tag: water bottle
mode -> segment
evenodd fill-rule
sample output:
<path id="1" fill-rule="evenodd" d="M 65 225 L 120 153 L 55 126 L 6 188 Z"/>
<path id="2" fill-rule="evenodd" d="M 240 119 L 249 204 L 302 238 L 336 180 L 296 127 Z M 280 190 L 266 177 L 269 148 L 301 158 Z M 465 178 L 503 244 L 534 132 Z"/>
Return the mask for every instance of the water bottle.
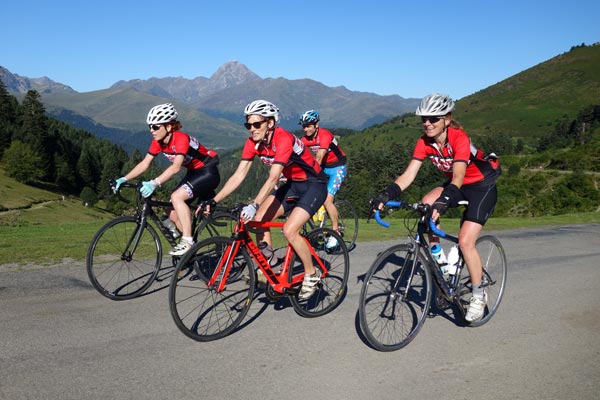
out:
<path id="1" fill-rule="evenodd" d="M 438 244 L 436 244 L 431 247 L 431 253 L 434 259 L 435 259 L 442 269 L 443 273 L 446 273 L 445 269 L 445 265 L 447 261 L 444 252 L 443 248 Z"/>
<path id="2" fill-rule="evenodd" d="M 170 218 L 166 217 L 161 221 L 164 226 L 170 231 L 174 239 L 179 238 L 180 234 L 175 224 Z"/>
<path id="3" fill-rule="evenodd" d="M 277 261 L 274 256 L 274 250 L 267 242 L 261 241 L 258 245 L 259 250 L 260 250 L 267 260 L 271 266 L 274 266 L 277 262 Z"/>
<path id="4" fill-rule="evenodd" d="M 453 276 L 456 272 L 459 260 L 459 250 L 457 245 L 454 245 L 450 250 L 447 259 L 447 264 L 446 269 L 448 274 Z"/>
<path id="5" fill-rule="evenodd" d="M 315 214 L 314 213 L 313 220 L 317 223 L 318 223 L 322 222 L 325 216 L 326 210 L 323 204 L 321 206 Z"/>

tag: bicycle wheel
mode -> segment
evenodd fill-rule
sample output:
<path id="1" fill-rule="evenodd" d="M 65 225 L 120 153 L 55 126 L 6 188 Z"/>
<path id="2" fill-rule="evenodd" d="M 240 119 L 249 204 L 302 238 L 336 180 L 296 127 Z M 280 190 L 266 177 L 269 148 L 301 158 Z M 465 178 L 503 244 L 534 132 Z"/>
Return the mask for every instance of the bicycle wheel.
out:
<path id="1" fill-rule="evenodd" d="M 327 269 L 327 274 L 323 274 L 317 289 L 311 297 L 307 300 L 300 300 L 297 293 L 290 296 L 290 300 L 296 312 L 303 317 L 317 317 L 328 313 L 334 309 L 342 300 L 347 288 L 347 283 L 349 272 L 349 258 L 348 251 L 340 235 L 328 228 L 318 228 L 308 233 L 307 238 L 310 244 L 321 261 Z M 298 258 L 295 253 L 291 261 L 292 270 L 288 277 L 290 283 L 293 275 L 303 274 L 304 268 L 299 258 Z M 327 249 L 325 245 L 331 235 L 338 240 L 338 247 L 334 249 Z M 323 271 L 318 262 L 313 255 L 313 265 Z"/>
<path id="2" fill-rule="evenodd" d="M 419 254 L 408 244 L 398 244 L 382 252 L 366 273 L 359 299 L 359 318 L 361 330 L 369 344 L 374 348 L 380 351 L 392 351 L 400 349 L 410 343 L 421 329 L 426 319 L 431 302 L 432 290 L 432 282 L 431 273 L 424 258 Z"/>
<path id="3" fill-rule="evenodd" d="M 470 326 L 474 327 L 483 325 L 490 320 L 496 311 L 502 299 L 505 288 L 507 272 L 507 264 L 505 252 L 499 240 L 493 236 L 488 235 L 479 237 L 476 244 L 483 266 L 483 273 L 482 284 L 484 285 L 487 297 L 487 304 L 482 319 L 468 324 Z M 463 315 L 466 314 L 472 292 L 472 286 L 469 272 L 466 266 L 461 270 L 457 289 L 459 297 L 457 298 L 463 310 Z"/>
<path id="4" fill-rule="evenodd" d="M 199 223 L 198 228 L 195 234 L 195 241 L 198 242 L 211 237 L 217 236 L 230 237 L 237 220 L 231 213 L 224 211 L 216 211 L 209 217 L 203 217 L 201 222 Z"/>
<path id="5" fill-rule="evenodd" d="M 91 283 L 97 291 L 104 296 L 113 300 L 125 300 L 139 296 L 152 285 L 159 272 L 162 258 L 162 248 L 159 236 L 151 225 L 146 224 L 144 228 L 140 233 L 140 224 L 134 216 L 123 216 L 108 222 L 94 236 L 88 249 L 86 260 L 87 273 Z"/>
<path id="6" fill-rule="evenodd" d="M 339 217 L 338 226 L 339 224 L 339 231 L 349 252 L 355 247 L 355 245 L 358 233 L 358 215 L 351 203 L 345 200 L 336 200 L 334 203 L 338 211 Z M 330 217 L 328 215 L 325 220 L 325 226 L 331 229 L 332 225 Z"/>
<path id="7" fill-rule="evenodd" d="M 233 243 L 233 239 L 221 237 L 213 237 L 197 243 L 181 258 L 177 265 L 169 287 L 169 302 L 171 314 L 177 326 L 184 334 L 193 339 L 201 342 L 219 339 L 229 334 L 240 324 L 247 313 L 254 295 L 255 281 L 255 275 L 252 261 L 246 250 L 240 249 L 236 255 L 230 271 L 226 278 L 226 287 L 222 292 L 217 291 L 218 280 L 214 286 L 207 286 L 208 282 L 215 272 L 219 262 L 225 254 L 227 246 Z"/>

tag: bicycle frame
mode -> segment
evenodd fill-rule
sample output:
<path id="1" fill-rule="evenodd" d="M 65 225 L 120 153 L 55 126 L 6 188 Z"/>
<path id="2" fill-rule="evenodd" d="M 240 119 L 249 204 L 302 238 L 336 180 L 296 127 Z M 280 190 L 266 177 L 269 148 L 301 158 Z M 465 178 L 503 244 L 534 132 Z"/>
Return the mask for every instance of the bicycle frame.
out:
<path id="1" fill-rule="evenodd" d="M 441 267 L 435 259 L 431 255 L 429 248 L 429 244 L 426 238 L 427 233 L 432 233 L 445 240 L 458 245 L 458 238 L 445 232 L 437 227 L 435 222 L 430 218 L 429 213 L 423 213 L 419 219 L 417 227 L 417 233 L 412 237 L 409 236 L 409 244 L 413 246 L 412 250 L 415 255 L 420 254 L 427 260 L 427 266 L 433 273 L 436 284 L 447 301 L 452 301 L 456 299 L 456 291 L 458 287 L 458 279 L 464 265 L 462 254 L 459 247 L 459 264 L 456 271 L 452 276 L 449 283 L 444 278 Z M 389 224 L 381 219 L 377 211 L 375 217 L 378 223 L 389 228 Z M 390 201 L 386 205 L 394 207 L 400 207 L 402 203 Z M 407 286 L 410 287 L 414 273 L 415 263 L 409 280 Z"/>
<path id="2" fill-rule="evenodd" d="M 137 189 L 139 189 L 139 184 L 125 183 L 121 187 L 128 187 L 136 189 L 136 212 L 134 216 L 139 222 L 139 233 L 140 235 L 143 231 L 149 220 L 153 221 L 155 225 L 169 244 L 174 247 L 177 243 L 170 230 L 163 224 L 154 210 L 154 207 L 165 208 L 172 208 L 172 203 L 168 201 L 162 201 L 149 198 L 143 198 Z M 196 228 L 199 224 L 201 220 L 195 212 L 192 216 L 192 232 L 195 240 L 196 239 L 197 233 Z M 214 227 L 208 224 L 204 227 L 209 231 L 211 236 L 215 236 L 219 234 Z M 118 191 L 117 195 L 122 201 L 127 202 L 120 194 Z M 136 239 L 136 244 L 139 239 L 139 234 Z M 132 236 L 132 242 L 134 239 Z M 130 242 L 127 248 L 129 248 Z"/>
<path id="3" fill-rule="evenodd" d="M 251 237 L 247 228 L 255 229 L 276 228 L 283 228 L 285 222 L 281 222 L 265 221 L 266 222 L 252 221 L 245 223 L 239 220 L 232 235 L 234 240 L 233 244 L 227 246 L 224 255 L 219 262 L 214 274 L 208 281 L 207 286 L 210 287 L 218 283 L 216 290 L 220 292 L 224 290 L 226 285 L 226 278 L 228 275 L 236 255 L 242 246 L 246 248 L 258 267 L 263 273 L 266 278 L 269 285 L 277 292 L 285 294 L 293 294 L 297 291 L 296 287 L 302 283 L 304 277 L 303 273 L 291 276 L 292 272 L 292 267 L 291 263 L 294 252 L 293 247 L 288 243 L 282 268 L 280 273 L 275 273 L 267 260 Z M 328 270 L 325 264 L 318 256 L 314 249 L 306 238 L 302 236 L 309 248 L 312 256 L 321 270 L 323 278 L 327 276 Z"/>

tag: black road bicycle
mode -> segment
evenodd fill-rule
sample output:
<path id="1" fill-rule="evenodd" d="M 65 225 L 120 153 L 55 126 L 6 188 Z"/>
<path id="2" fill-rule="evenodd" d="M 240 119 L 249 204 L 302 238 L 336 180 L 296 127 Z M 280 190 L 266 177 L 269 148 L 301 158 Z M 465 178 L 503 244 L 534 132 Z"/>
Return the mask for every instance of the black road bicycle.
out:
<path id="1" fill-rule="evenodd" d="M 172 207 L 171 203 L 150 198 L 143 198 L 140 193 L 141 182 L 127 182 L 122 184 L 118 190 L 114 190 L 115 186 L 114 180 L 110 186 L 121 201 L 129 202 L 121 196 L 120 190 L 124 188 L 134 189 L 136 202 L 134 215 L 120 216 L 110 221 L 100 228 L 93 238 L 89 246 L 86 259 L 86 266 L 89 279 L 94 288 L 104 296 L 113 300 L 127 300 L 139 296 L 150 287 L 157 277 L 163 264 L 163 256 L 169 258 L 170 266 L 175 267 L 180 256 L 163 255 L 163 242 L 158 232 L 162 234 L 163 239 L 171 246 L 176 246 L 176 239 L 172 231 L 166 227 L 156 213 L 155 209 Z M 235 217 L 226 210 L 216 210 L 209 217 L 201 213 L 193 215 L 192 224 L 193 237 L 196 242 L 212 236 L 230 236 L 236 221 Z"/>
<path id="2" fill-rule="evenodd" d="M 431 206 L 420 203 L 411 204 L 396 202 L 387 202 L 386 206 L 412 210 L 405 219 L 405 225 L 409 232 L 409 238 L 405 243 L 397 244 L 380 253 L 366 274 L 361 291 L 359 303 L 359 313 L 360 327 L 368 343 L 374 348 L 381 351 L 391 351 L 399 349 L 410 343 L 420 331 L 429 313 L 434 291 L 433 284 L 437 286 L 435 302 L 438 308 L 443 309 L 455 305 L 464 320 L 472 291 L 471 279 L 459 248 L 459 259 L 455 274 L 445 276 L 442 269 L 443 265 L 439 265 L 430 253 L 427 233 L 432 232 L 443 240 L 456 244 L 459 239 L 438 229 L 431 219 Z M 502 299 L 506 284 L 507 264 L 505 253 L 500 241 L 495 236 L 485 235 L 478 238 L 476 246 L 481 258 L 483 269 L 482 284 L 487 295 L 487 304 L 482 319 L 466 324 L 473 327 L 482 325 L 489 321 L 497 310 Z M 388 228 L 389 224 L 381 219 L 377 210 L 374 217 L 382 225 Z"/>

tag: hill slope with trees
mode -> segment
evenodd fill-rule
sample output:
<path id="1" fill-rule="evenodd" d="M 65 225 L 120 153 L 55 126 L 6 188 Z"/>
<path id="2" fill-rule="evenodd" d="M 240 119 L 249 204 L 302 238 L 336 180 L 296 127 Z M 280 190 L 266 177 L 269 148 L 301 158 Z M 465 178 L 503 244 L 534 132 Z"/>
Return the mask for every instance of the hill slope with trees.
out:
<path id="1" fill-rule="evenodd" d="M 544 63 L 457 102 L 456 119 L 461 122 L 477 147 L 498 154 L 504 169 L 498 183 L 500 195 L 494 216 L 536 216 L 582 211 L 597 211 L 600 204 L 599 180 L 600 170 L 600 76 L 590 65 L 600 65 L 600 47 L 583 45 Z M 107 209 L 117 211 L 119 206 L 108 192 L 107 180 L 120 176 L 141 159 L 142 155 L 138 150 L 129 155 L 122 147 L 47 116 L 39 94 L 34 90 L 28 91 L 21 104 L 0 84 L 0 155 L 5 173 L 18 181 L 66 194 L 80 196 L 90 205 L 102 199 Z M 369 199 L 381 190 L 404 169 L 410 160 L 414 145 L 422 130 L 420 120 L 412 114 L 407 114 L 357 132 L 347 129 L 332 129 L 349 157 L 349 178 L 337 196 L 351 201 L 365 218 Z M 406 200 L 416 201 L 434 185 L 444 180 L 443 176 L 428 163 L 424 163 L 418 178 L 404 195 Z M 229 201 L 248 201 L 265 179 L 267 169 L 259 162 L 255 162 L 247 180 Z M 221 152 L 221 173 L 223 182 L 233 173 L 239 161 L 239 150 L 227 153 Z M 162 187 L 160 195 L 165 198 L 178 180 L 174 179 Z M 156 164 L 145 176 L 153 178 L 161 166 Z M 321 123 L 327 129 L 327 120 Z"/>

